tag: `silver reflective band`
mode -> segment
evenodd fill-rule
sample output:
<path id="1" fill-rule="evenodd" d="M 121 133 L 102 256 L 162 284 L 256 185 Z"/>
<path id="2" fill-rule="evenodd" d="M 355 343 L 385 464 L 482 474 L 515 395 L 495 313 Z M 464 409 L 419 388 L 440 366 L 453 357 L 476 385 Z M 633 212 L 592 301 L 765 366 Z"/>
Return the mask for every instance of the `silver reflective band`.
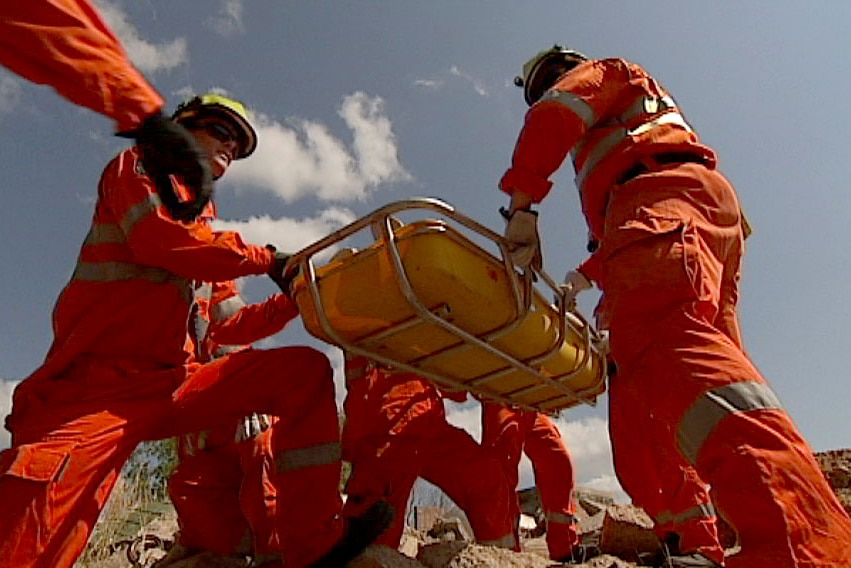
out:
<path id="1" fill-rule="evenodd" d="M 575 181 L 577 187 L 581 188 L 591 171 L 615 148 L 624 140 L 629 137 L 645 133 L 654 128 L 665 125 L 673 125 L 678 126 L 689 132 L 694 132 L 678 112 L 669 112 L 630 130 L 623 128 L 618 128 L 598 141 L 586 159 L 582 169 L 578 171 Z"/>
<path id="2" fill-rule="evenodd" d="M 310 467 L 314 467 L 333 464 L 341 460 L 341 447 L 339 442 L 333 442 L 325 444 L 288 450 L 280 454 L 275 461 L 277 473 L 283 473 Z"/>
<path id="3" fill-rule="evenodd" d="M 669 511 L 665 511 L 659 514 L 655 520 L 657 525 L 663 525 L 669 523 L 676 525 L 682 524 L 689 520 L 699 518 L 710 519 L 715 517 L 715 510 L 711 502 L 704 504 L 699 504 L 675 515 Z"/>
<path id="4" fill-rule="evenodd" d="M 642 124 L 628 131 L 627 134 L 631 136 L 636 136 L 644 133 L 654 128 L 665 125 L 671 125 L 678 126 L 690 133 L 694 131 L 679 112 L 670 112 L 657 117 L 657 118 Z"/>
<path id="5" fill-rule="evenodd" d="M 627 132 L 625 128 L 618 128 L 605 136 L 605 137 L 598 141 L 587 157 L 581 170 L 577 169 L 577 174 L 575 178 L 575 184 L 580 189 L 588 175 L 597 165 L 600 161 L 608 155 L 610 151 L 627 138 Z M 574 161 L 574 167 L 576 170 L 576 165 Z"/>
<path id="6" fill-rule="evenodd" d="M 574 94 L 570 92 L 551 89 L 544 94 L 537 104 L 545 101 L 552 100 L 560 103 L 568 108 L 579 117 L 589 130 L 596 121 L 596 117 L 593 108 L 580 98 Z"/>
<path id="7" fill-rule="evenodd" d="M 212 296 L 212 284 L 202 284 L 196 287 L 194 295 L 196 299 L 201 300 L 210 300 Z"/>
<path id="8" fill-rule="evenodd" d="M 548 523 L 551 522 L 555 523 L 568 525 L 575 524 L 576 521 L 573 515 L 569 514 L 554 512 L 547 512 L 545 516 Z"/>
<path id="9" fill-rule="evenodd" d="M 84 241 L 83 245 L 118 244 L 126 243 L 126 236 L 118 225 L 107 223 L 99 223 L 92 225 Z"/>
<path id="10" fill-rule="evenodd" d="M 131 207 L 124 216 L 119 223 L 124 233 L 129 235 L 134 224 L 163 204 L 157 194 L 149 193 L 146 199 Z"/>
<path id="11" fill-rule="evenodd" d="M 211 310 L 211 319 L 215 322 L 219 322 L 229 317 L 234 315 L 247 305 L 244 299 L 241 295 L 236 295 L 220 302 L 213 306 Z"/>
<path id="12" fill-rule="evenodd" d="M 111 261 L 103 262 L 78 262 L 71 279 L 76 280 L 103 282 L 109 282 L 136 279 L 143 279 L 158 283 L 163 283 L 180 278 L 168 271 L 160 268 L 137 265 L 132 263 Z"/>
<path id="13" fill-rule="evenodd" d="M 678 442 L 681 453 L 692 465 L 696 464 L 698 454 L 704 443 L 720 421 L 729 415 L 761 410 L 782 409 L 781 403 L 767 384 L 759 382 L 738 382 L 711 390 L 695 401 L 683 416 L 678 429 Z"/>

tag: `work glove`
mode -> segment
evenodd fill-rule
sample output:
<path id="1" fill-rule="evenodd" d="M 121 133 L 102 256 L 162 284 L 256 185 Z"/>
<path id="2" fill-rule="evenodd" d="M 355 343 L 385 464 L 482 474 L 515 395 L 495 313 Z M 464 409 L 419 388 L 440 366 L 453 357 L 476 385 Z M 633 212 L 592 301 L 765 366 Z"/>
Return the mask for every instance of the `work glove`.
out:
<path id="1" fill-rule="evenodd" d="M 261 433 L 266 430 L 271 426 L 271 419 L 268 415 L 262 414 L 254 413 L 243 418 L 238 425 L 235 436 L 234 441 L 238 443 L 250 439 L 254 438 Z"/>
<path id="2" fill-rule="evenodd" d="M 296 270 L 287 271 L 287 263 L 292 255 L 278 251 L 274 245 L 266 244 L 266 248 L 274 253 L 274 261 L 268 273 L 270 277 L 285 295 L 290 295 L 290 288 L 292 281 L 297 274 Z"/>
<path id="3" fill-rule="evenodd" d="M 182 221 L 192 221 L 198 216 L 211 199 L 213 190 L 212 170 L 206 153 L 197 142 L 192 134 L 180 124 L 158 112 L 148 117 L 136 130 L 118 133 L 117 136 L 134 139 L 140 150 L 141 162 L 146 174 L 152 179 L 163 203 L 174 219 Z M 171 180 L 170 175 L 179 176 L 195 198 L 191 201 L 181 201 L 175 192 Z"/>
<path id="4" fill-rule="evenodd" d="M 499 211 L 506 220 L 505 238 L 508 242 L 509 255 L 514 264 L 525 269 L 532 268 L 542 270 L 542 259 L 540 245 L 540 240 L 537 227 L 538 214 L 534 211 L 528 210 L 518 210 L 510 213 L 504 207 Z"/>
<path id="5" fill-rule="evenodd" d="M 564 292 L 565 301 L 567 306 L 575 306 L 576 298 L 580 292 L 590 289 L 594 286 L 589 279 L 581 272 L 577 270 L 572 270 L 567 273 L 563 283 L 560 287 Z"/>

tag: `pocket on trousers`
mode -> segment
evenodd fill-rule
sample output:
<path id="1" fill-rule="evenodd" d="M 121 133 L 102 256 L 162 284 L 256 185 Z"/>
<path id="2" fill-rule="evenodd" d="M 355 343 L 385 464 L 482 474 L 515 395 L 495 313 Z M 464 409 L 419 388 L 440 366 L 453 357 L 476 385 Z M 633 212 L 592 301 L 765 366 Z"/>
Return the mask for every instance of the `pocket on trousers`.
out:
<path id="1" fill-rule="evenodd" d="M 66 447 L 55 448 L 41 444 L 24 444 L 3 451 L 0 455 L 0 475 L 15 477 L 35 482 L 46 483 L 59 479 L 64 471 L 70 458 L 70 448 Z"/>

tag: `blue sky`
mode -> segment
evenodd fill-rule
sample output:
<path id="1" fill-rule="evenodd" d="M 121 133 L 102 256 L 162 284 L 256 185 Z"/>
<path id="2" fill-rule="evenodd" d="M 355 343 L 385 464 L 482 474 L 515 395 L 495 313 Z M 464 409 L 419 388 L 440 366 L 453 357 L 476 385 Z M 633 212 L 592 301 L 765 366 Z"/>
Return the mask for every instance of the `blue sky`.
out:
<path id="1" fill-rule="evenodd" d="M 386 203 L 415 196 L 438 196 L 492 229 L 503 230 L 497 209 L 507 201 L 495 186 L 507 165 L 526 107 L 512 79 L 528 56 L 558 41 L 595 57 L 622 56 L 643 65 L 672 93 L 703 140 L 719 152 L 721 169 L 735 185 L 754 230 L 745 260 L 741 313 L 747 349 L 816 451 L 851 446 L 845 423 L 851 388 L 844 356 L 851 345 L 851 310 L 846 299 L 851 273 L 851 199 L 846 132 L 851 131 L 847 100 L 851 87 L 847 25 L 851 18 L 851 4 L 843 1 L 645 2 L 485 1 L 377 2 L 190 0 L 184 2 L 99 0 L 98 4 L 137 64 L 167 99 L 169 110 L 188 95 L 217 88 L 245 101 L 255 112 L 261 143 L 256 155 L 232 169 L 216 190 L 221 216 L 255 242 L 295 249 Z M 55 298 L 68 278 L 90 220 L 97 181 L 104 164 L 127 143 L 112 136 L 110 121 L 0 69 L 0 289 L 3 295 L 0 346 L 0 414 L 7 413 L 12 385 L 39 365 L 51 341 L 50 314 Z M 585 228 L 568 164 L 555 177 L 555 188 L 540 210 L 546 269 L 557 278 L 583 259 Z M 606 429 L 606 397 L 594 408 L 571 409 L 558 420 L 574 455 L 580 482 L 614 489 Z M 309 343 L 327 351 L 339 368 L 339 353 L 309 337 L 297 325 L 263 344 Z M 478 407 L 450 405 L 451 420 L 478 435 Z M 274 290 L 264 279 L 247 280 L 244 293 L 255 302 Z M 579 305 L 588 314 L 596 298 L 590 293 Z M 532 483 L 528 464 L 524 464 L 521 485 Z"/>

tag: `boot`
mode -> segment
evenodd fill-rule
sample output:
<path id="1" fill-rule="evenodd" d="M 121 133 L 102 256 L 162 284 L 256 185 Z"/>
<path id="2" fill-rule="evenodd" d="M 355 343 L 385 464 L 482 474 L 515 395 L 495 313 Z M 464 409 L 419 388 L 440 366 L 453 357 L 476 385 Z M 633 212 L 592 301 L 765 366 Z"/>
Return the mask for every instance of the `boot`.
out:
<path id="1" fill-rule="evenodd" d="M 665 538 L 662 544 L 662 548 L 661 563 L 657 565 L 663 568 L 723 568 L 723 565 L 718 563 L 698 552 L 686 553 L 680 552 L 679 541 L 679 535 L 675 533 L 669 533 Z"/>
<path id="2" fill-rule="evenodd" d="M 394 515 L 392 507 L 386 501 L 377 501 L 364 513 L 360 516 L 349 519 L 347 529 L 339 541 L 324 555 L 312 564 L 308 568 L 341 568 L 358 556 L 376 539 L 388 528 L 392 521 Z"/>
<path id="3" fill-rule="evenodd" d="M 670 556 L 667 557 L 664 562 L 663 567 L 668 568 L 723 568 L 723 565 L 719 564 L 700 553 L 692 553 Z"/>

